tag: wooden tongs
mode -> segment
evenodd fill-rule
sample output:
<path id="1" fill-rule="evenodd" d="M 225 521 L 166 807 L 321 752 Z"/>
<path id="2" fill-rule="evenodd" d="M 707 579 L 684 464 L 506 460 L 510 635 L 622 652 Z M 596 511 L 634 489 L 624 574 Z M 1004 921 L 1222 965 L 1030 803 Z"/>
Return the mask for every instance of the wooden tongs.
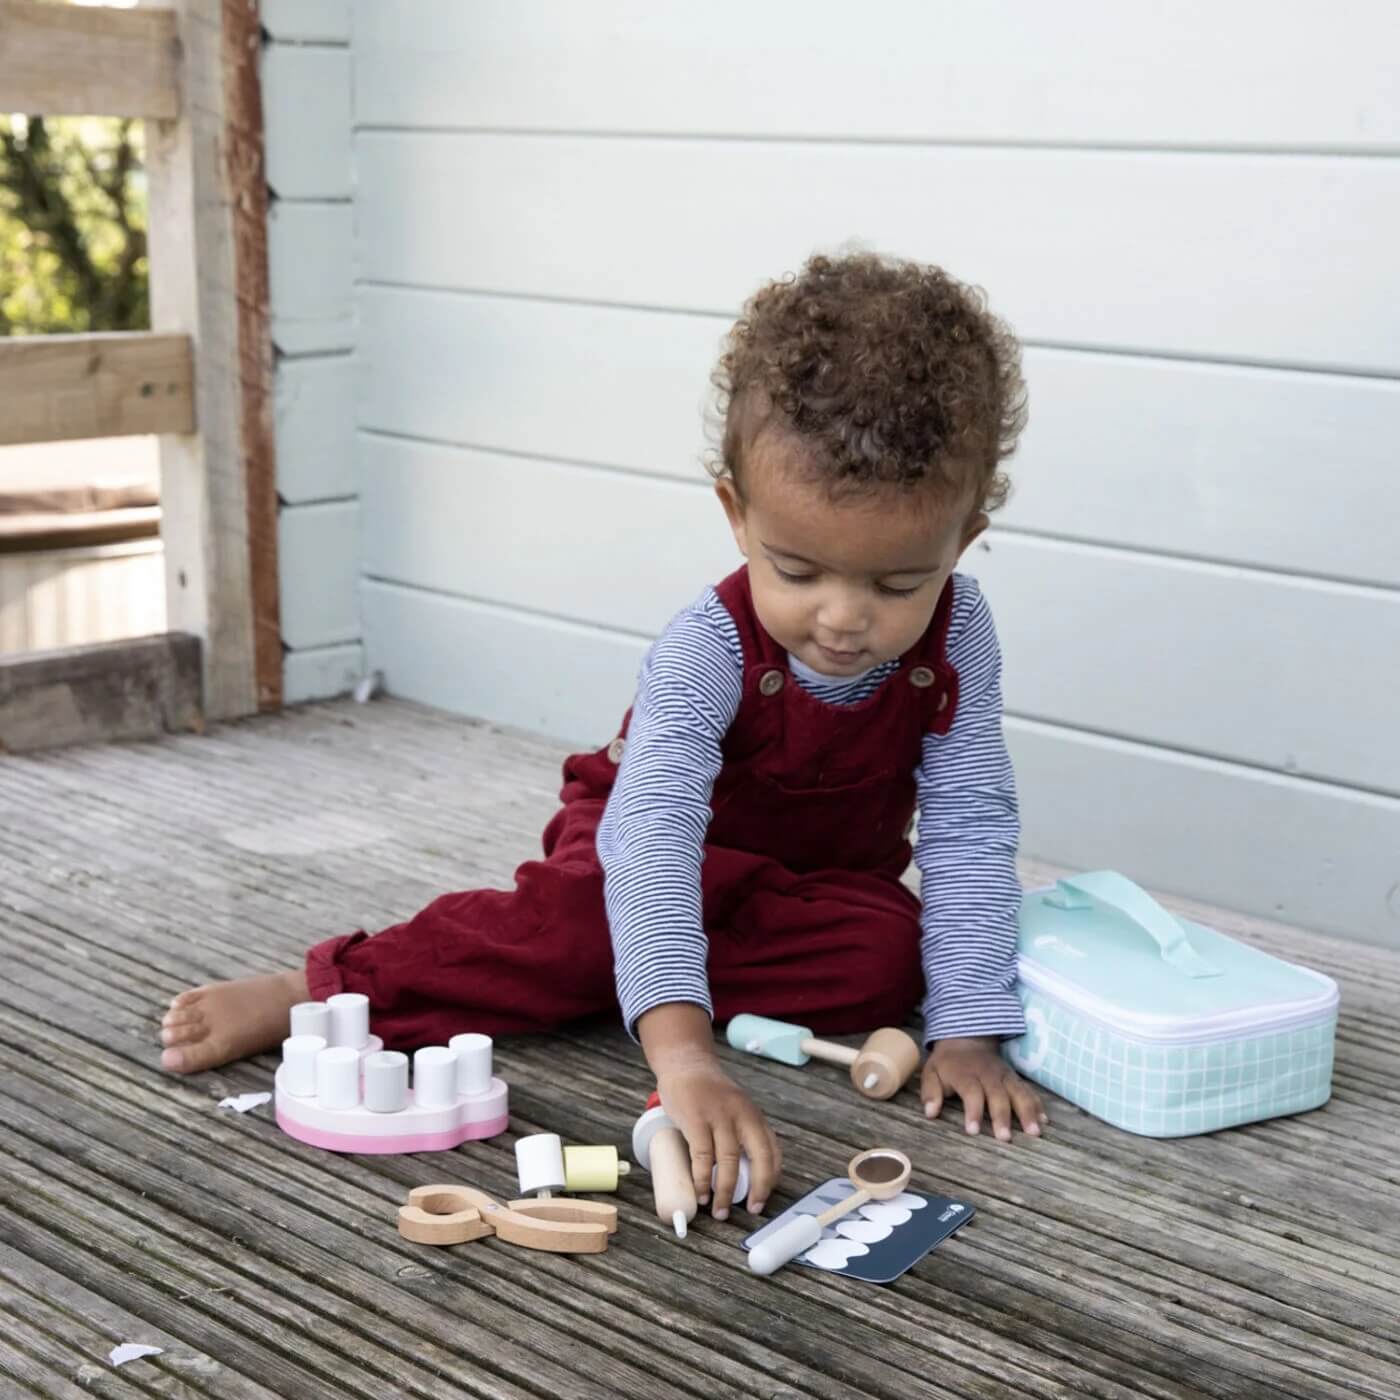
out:
<path id="1" fill-rule="evenodd" d="M 527 1198 L 503 1204 L 479 1189 L 452 1184 L 419 1186 L 408 1193 L 407 1203 L 398 1210 L 399 1235 L 415 1243 L 444 1246 L 468 1242 L 493 1234 L 505 1242 L 526 1248 L 564 1253 L 597 1253 L 606 1250 L 609 1236 L 617 1230 L 617 1211 L 614 1205 L 568 1199 Z"/>

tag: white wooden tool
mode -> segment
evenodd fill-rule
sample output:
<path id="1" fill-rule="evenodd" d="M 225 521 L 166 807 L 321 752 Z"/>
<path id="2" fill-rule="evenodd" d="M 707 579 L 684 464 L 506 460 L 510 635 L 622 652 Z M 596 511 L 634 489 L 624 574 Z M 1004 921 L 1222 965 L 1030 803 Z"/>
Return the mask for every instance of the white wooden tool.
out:
<path id="1" fill-rule="evenodd" d="M 797 1216 L 749 1251 L 749 1268 L 756 1274 L 769 1275 L 817 1243 L 826 1227 L 870 1201 L 889 1199 L 899 1194 L 908 1183 L 912 1170 L 911 1162 L 905 1155 L 892 1149 L 876 1148 L 857 1155 L 848 1165 L 848 1176 L 857 1190 L 818 1216 Z"/>
<path id="2" fill-rule="evenodd" d="M 557 1134 L 533 1134 L 518 1139 L 515 1148 L 521 1195 L 533 1194 L 542 1199 L 548 1199 L 561 1190 L 573 1193 L 612 1192 L 617 1190 L 619 1179 L 630 1172 L 630 1164 L 620 1158 L 616 1148 L 609 1146 L 563 1146 Z"/>
<path id="3" fill-rule="evenodd" d="M 898 1028 L 883 1028 L 871 1033 L 859 1050 L 815 1037 L 808 1028 L 745 1013 L 732 1019 L 727 1030 L 727 1042 L 734 1048 L 796 1066 L 804 1065 L 813 1058 L 848 1067 L 853 1085 L 866 1097 L 886 1100 L 898 1092 L 920 1065 L 920 1049 L 912 1037 Z"/>
<path id="4" fill-rule="evenodd" d="M 673 1227 L 678 1238 L 686 1238 L 688 1225 L 698 1211 L 688 1142 L 660 1104 L 658 1095 L 652 1094 L 645 1111 L 634 1126 L 632 1143 L 634 1160 L 651 1174 L 657 1217 Z M 737 1206 L 747 1199 L 750 1182 L 748 1159 L 741 1156 L 732 1200 Z M 717 1171 L 712 1176 L 712 1188 Z"/>

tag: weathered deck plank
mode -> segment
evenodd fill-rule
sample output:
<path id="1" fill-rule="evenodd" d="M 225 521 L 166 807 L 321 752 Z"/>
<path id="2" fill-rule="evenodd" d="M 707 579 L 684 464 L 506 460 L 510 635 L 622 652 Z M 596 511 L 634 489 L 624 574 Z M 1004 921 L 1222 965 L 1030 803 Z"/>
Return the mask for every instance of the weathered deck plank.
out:
<path id="1" fill-rule="evenodd" d="M 1046 1140 L 1007 1147 L 959 1132 L 954 1109 L 929 1126 L 912 1103 L 867 1104 L 829 1073 L 732 1057 L 783 1135 L 792 1187 L 835 1172 L 855 1149 L 879 1140 L 911 1152 L 921 1185 L 973 1198 L 978 1219 L 889 1290 L 795 1269 L 764 1282 L 746 1272 L 735 1226 L 701 1222 L 683 1247 L 649 1214 L 645 1179 L 623 1183 L 621 1233 L 604 1256 L 527 1256 L 494 1244 L 430 1253 L 402 1243 L 391 1222 L 407 1187 L 443 1178 L 512 1191 L 514 1135 L 546 1128 L 574 1141 L 624 1141 L 650 1082 L 638 1053 L 618 1030 L 597 1027 L 499 1044 L 498 1065 L 513 1087 L 511 1133 L 448 1155 L 349 1159 L 312 1151 L 276 1132 L 263 1109 L 245 1117 L 214 1110 L 221 1095 L 271 1086 L 268 1057 L 186 1081 L 160 1074 L 153 1025 L 165 999 L 192 981 L 286 965 L 326 933 L 390 923 L 445 889 L 506 883 L 554 806 L 559 752 L 553 745 L 396 703 L 319 706 L 190 738 L 0 760 L 0 1136 L 0 1391 L 40 1395 L 736 1397 L 1295 1397 L 1400 1397 L 1400 1024 L 1400 957 L 1204 909 L 1189 912 L 1340 979 L 1344 1000 L 1333 1101 L 1322 1111 L 1203 1138 L 1161 1142 L 1124 1135 L 1057 1101 Z M 150 1340 L 166 1353 L 115 1372 L 104 1356 L 120 1340 Z"/>

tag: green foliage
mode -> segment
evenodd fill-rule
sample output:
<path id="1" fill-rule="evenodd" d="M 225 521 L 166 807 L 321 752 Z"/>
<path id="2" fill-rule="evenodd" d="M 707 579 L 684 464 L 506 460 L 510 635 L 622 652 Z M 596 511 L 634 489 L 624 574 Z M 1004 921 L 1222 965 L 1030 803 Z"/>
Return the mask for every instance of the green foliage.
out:
<path id="1" fill-rule="evenodd" d="M 35 334 L 146 329 L 149 323 L 144 134 L 140 121 L 95 117 L 30 118 L 0 115 L 0 334 Z"/>

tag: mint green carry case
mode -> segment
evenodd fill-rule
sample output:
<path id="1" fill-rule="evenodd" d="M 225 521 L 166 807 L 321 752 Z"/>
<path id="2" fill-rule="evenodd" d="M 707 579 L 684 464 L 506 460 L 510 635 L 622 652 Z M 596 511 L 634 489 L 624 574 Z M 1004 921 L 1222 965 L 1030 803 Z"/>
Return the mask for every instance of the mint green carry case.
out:
<path id="1" fill-rule="evenodd" d="M 1207 927 L 1175 917 L 1119 873 L 1099 872 L 1063 879 L 1054 888 L 1026 893 L 1020 919 L 1019 976 L 1028 1032 L 1003 1046 L 1006 1056 L 1021 1074 L 1115 1126 L 1143 1135 L 1169 1137 L 1197 1134 L 1319 1107 L 1329 1098 L 1339 991 L 1332 979 L 1264 953 Z"/>

